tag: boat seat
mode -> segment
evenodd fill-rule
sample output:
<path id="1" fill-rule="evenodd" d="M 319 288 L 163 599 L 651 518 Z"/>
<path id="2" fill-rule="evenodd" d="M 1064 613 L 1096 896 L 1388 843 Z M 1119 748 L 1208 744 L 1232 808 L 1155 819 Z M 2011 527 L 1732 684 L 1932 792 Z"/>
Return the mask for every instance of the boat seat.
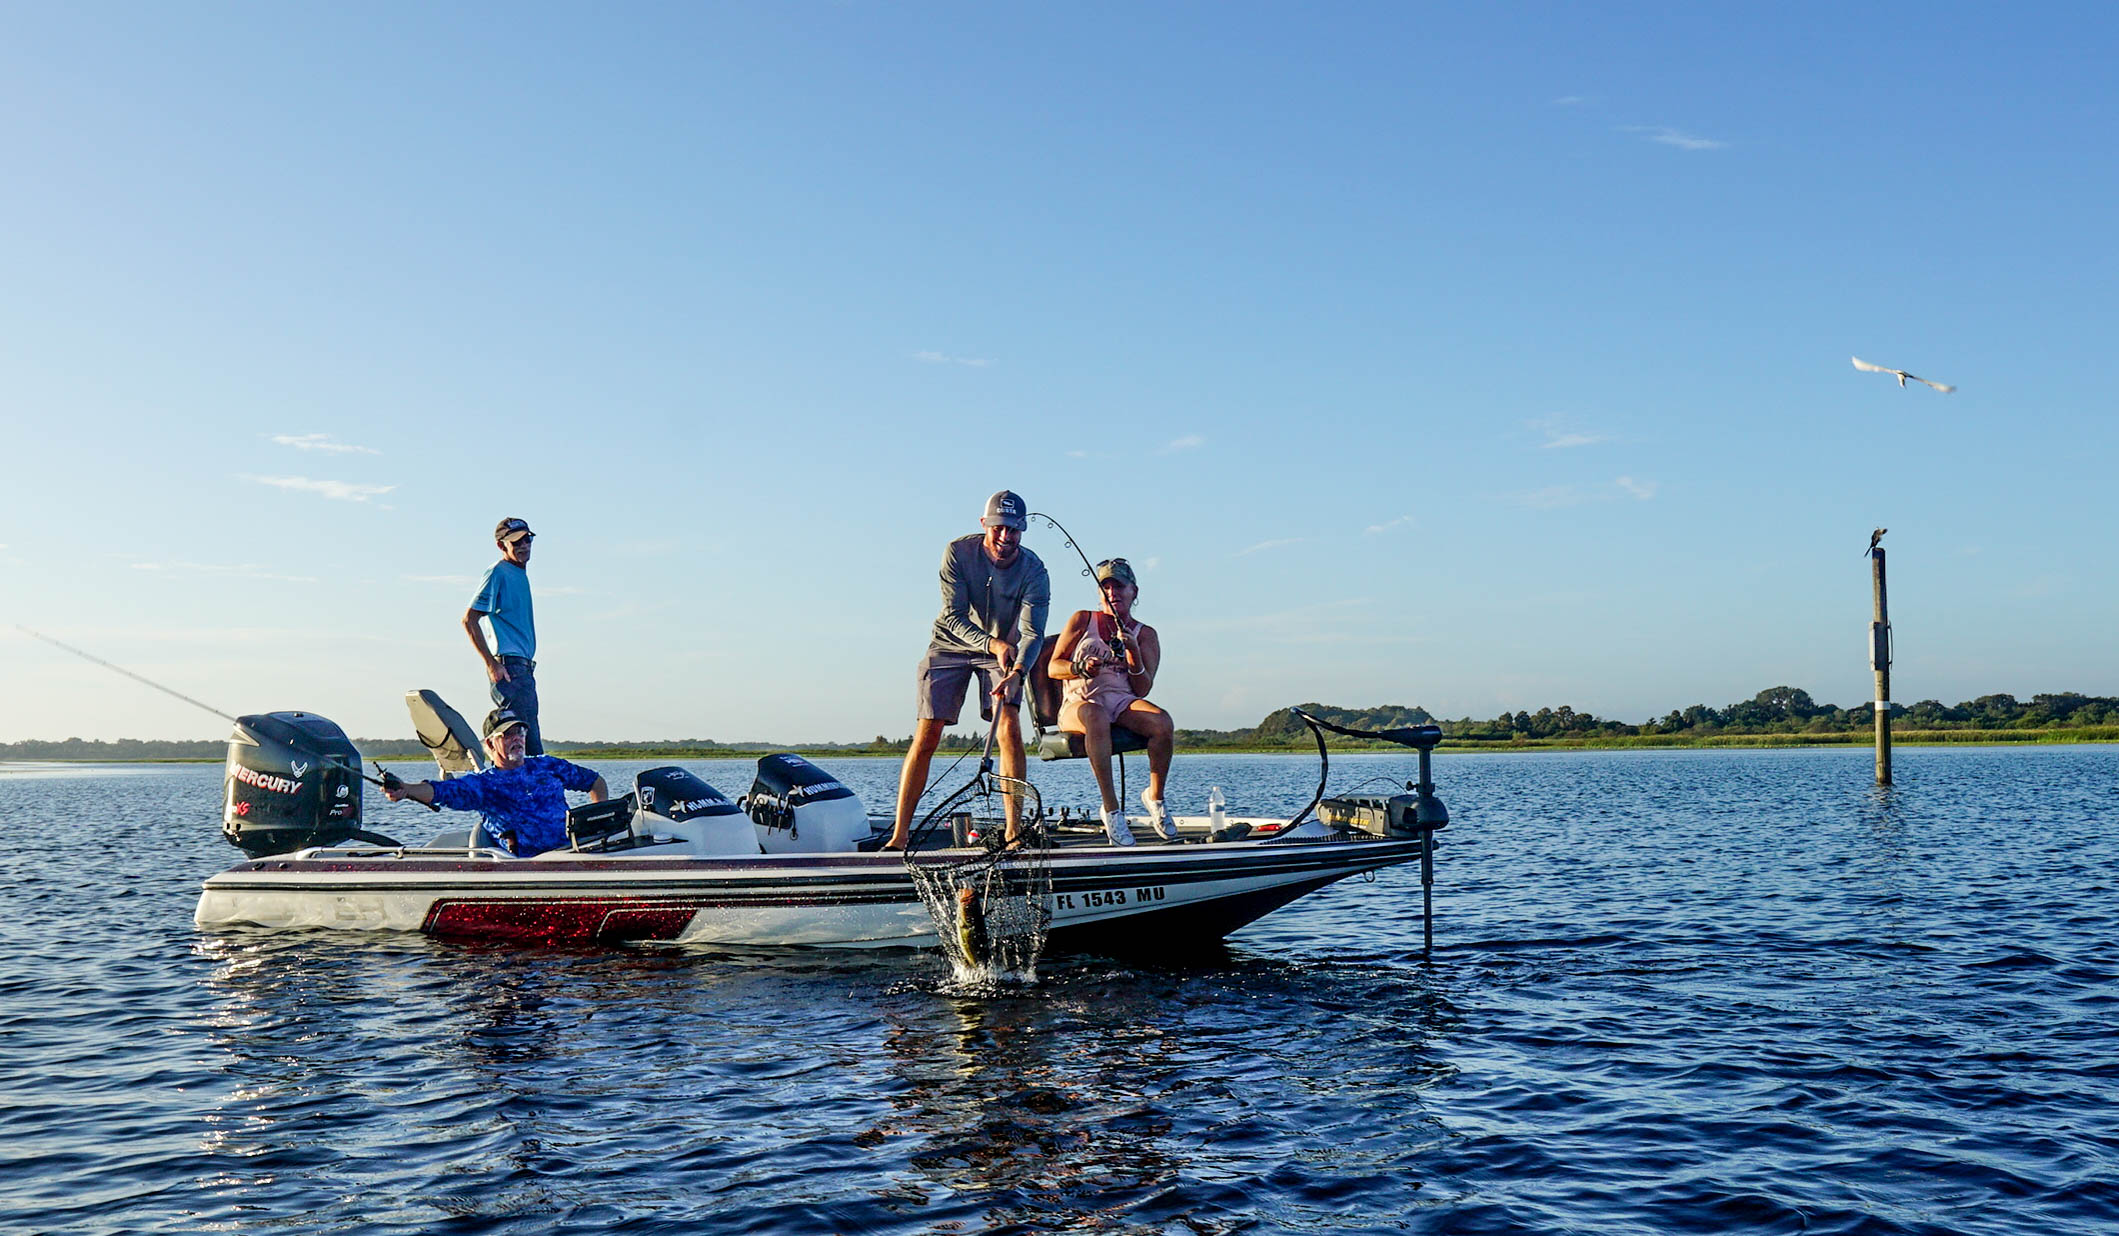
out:
<path id="1" fill-rule="evenodd" d="M 1037 750 L 1040 759 L 1048 761 L 1086 757 L 1085 735 L 1051 729 L 1040 737 Z M 1110 731 L 1113 752 L 1120 755 L 1147 749 L 1147 740 L 1134 732 L 1114 725 Z"/>
<path id="2" fill-rule="evenodd" d="M 1080 734 L 1061 731 L 1056 728 L 1065 684 L 1049 675 L 1049 663 L 1057 637 L 1048 637 L 1041 642 L 1028 678 L 1028 694 L 1033 719 L 1040 732 L 1037 749 L 1040 760 L 1050 761 L 1086 757 L 1085 738 Z M 1111 735 L 1114 754 L 1146 750 L 1147 740 L 1130 730 L 1113 725 Z"/>
<path id="3" fill-rule="evenodd" d="M 441 776 L 446 779 L 483 771 L 488 767 L 484 749 L 476 733 L 465 719 L 433 691 L 425 689 L 406 691 L 405 699 L 416 733 L 421 743 L 435 759 Z"/>

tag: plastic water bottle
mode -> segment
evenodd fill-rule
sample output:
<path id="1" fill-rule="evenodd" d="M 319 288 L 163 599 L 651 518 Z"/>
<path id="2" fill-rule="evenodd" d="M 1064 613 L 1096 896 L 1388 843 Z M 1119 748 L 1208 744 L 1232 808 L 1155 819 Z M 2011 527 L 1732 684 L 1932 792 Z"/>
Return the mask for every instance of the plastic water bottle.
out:
<path id="1" fill-rule="evenodd" d="M 1217 785 L 1209 788 L 1207 799 L 1208 803 L 1209 831 L 1220 830 L 1226 822 L 1226 801 L 1222 788 Z"/>

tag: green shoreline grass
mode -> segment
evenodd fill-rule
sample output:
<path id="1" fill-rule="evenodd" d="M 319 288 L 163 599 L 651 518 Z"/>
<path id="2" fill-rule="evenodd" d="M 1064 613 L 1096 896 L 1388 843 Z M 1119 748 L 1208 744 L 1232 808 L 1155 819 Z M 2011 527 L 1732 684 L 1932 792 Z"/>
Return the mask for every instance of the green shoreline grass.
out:
<path id="1" fill-rule="evenodd" d="M 1559 751 L 1723 749 L 1790 749 L 1873 746 L 1873 731 L 1686 736 L 1682 735 L 1625 735 L 1581 738 L 1445 739 L 1436 750 L 1447 753 Z M 1894 731 L 1893 747 L 1980 745 L 2067 745 L 2119 743 L 2119 725 L 2081 728 Z M 669 745 L 579 746 L 554 742 L 551 752 L 573 760 L 756 759 L 769 749 Z M 1210 744 L 1179 747 L 1178 754 L 1252 755 L 1315 753 L 1313 742 L 1290 744 Z M 903 759 L 904 751 L 896 749 L 864 749 L 794 744 L 769 750 L 789 751 L 814 759 Z M 48 764 L 209 764 L 222 762 L 222 756 L 121 759 L 41 757 L 9 762 Z M 1328 746 L 1333 754 L 1403 751 L 1390 744 L 1338 740 Z M 379 754 L 375 757 L 396 762 L 425 760 L 421 754 Z M 945 746 L 937 756 L 952 759 L 968 749 Z"/>

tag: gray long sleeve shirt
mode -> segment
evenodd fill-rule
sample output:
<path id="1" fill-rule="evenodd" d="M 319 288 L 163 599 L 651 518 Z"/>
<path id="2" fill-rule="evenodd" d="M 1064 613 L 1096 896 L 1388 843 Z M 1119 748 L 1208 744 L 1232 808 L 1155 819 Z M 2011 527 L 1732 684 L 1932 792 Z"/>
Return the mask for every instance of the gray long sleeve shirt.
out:
<path id="1" fill-rule="evenodd" d="M 985 553 L 982 536 L 975 534 L 953 540 L 945 550 L 940 570 L 942 608 L 933 628 L 932 646 L 987 655 L 989 638 L 1002 638 L 1012 628 L 1019 628 L 1018 660 L 1027 665 L 1036 653 L 1049 616 L 1051 593 L 1050 578 L 1040 559 L 1026 548 L 1019 548 L 1014 562 L 1002 569 Z"/>

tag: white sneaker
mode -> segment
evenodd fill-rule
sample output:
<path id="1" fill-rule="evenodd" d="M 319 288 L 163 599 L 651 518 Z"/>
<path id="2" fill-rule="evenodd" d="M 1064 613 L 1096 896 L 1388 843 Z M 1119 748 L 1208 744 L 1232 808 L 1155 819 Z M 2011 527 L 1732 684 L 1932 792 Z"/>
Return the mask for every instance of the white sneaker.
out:
<path id="1" fill-rule="evenodd" d="M 1112 845 L 1129 846 L 1136 844 L 1128 822 L 1122 814 L 1116 811 L 1100 809 L 1100 814 L 1107 838 Z"/>
<path id="2" fill-rule="evenodd" d="M 1168 814 L 1162 800 L 1150 798 L 1148 790 L 1144 789 L 1141 793 L 1141 800 L 1148 813 L 1150 822 L 1159 836 L 1164 840 L 1173 842 L 1179 840 L 1179 830 Z"/>

